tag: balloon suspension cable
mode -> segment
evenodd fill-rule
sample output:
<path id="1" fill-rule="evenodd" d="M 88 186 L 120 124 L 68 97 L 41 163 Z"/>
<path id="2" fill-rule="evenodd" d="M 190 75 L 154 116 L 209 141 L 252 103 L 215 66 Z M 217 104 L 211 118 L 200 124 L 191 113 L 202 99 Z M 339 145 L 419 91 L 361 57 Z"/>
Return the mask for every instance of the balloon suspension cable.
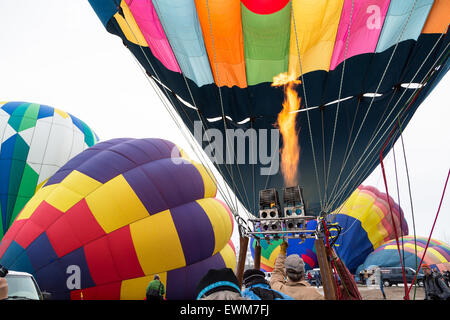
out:
<path id="1" fill-rule="evenodd" d="M 386 110 L 391 109 L 390 113 L 385 117 L 381 117 L 375 129 L 373 134 L 364 151 L 351 171 L 350 174 L 344 182 L 343 186 L 347 186 L 360 169 L 360 168 L 365 167 L 365 172 L 369 171 L 372 165 L 366 165 L 367 161 L 374 152 L 379 152 L 379 149 L 372 146 L 371 150 L 368 150 L 375 138 L 380 132 L 408 90 L 404 90 L 395 104 L 393 108 L 386 108 Z M 436 70 L 438 64 L 442 64 L 448 57 L 448 50 L 447 52 L 450 42 L 442 51 L 439 56 L 419 83 L 423 85 L 428 81 L 431 76 Z M 435 42 L 433 46 L 411 80 L 406 89 L 409 89 L 411 83 L 414 82 L 417 76 L 431 56 L 431 54 L 435 49 L 440 41 L 447 32 L 443 31 L 440 36 Z M 386 128 L 384 134 L 383 132 L 375 145 L 376 147 L 382 142 L 382 138 L 392 125 L 397 121 L 399 114 L 403 112 L 401 109 L 391 122 Z M 340 192 L 335 196 L 335 200 L 344 195 L 343 190 L 347 189 L 341 185 Z M 410 96 L 407 100 L 410 101 L 419 89 L 419 87 L 414 89 Z M 340 180 L 340 176 L 343 170 L 343 166 L 342 165 L 337 182 Z M 394 94 L 389 101 L 388 106 L 390 105 L 394 96 Z M 334 190 L 338 184 L 336 183 L 333 189 Z M 347 158 L 347 147 L 345 154 Z M 381 120 L 384 120 L 380 126 Z M 397 86 L 393 89 L 397 90 Z M 331 208 L 332 204 L 328 207 Z"/>
<path id="2" fill-rule="evenodd" d="M 344 158 L 338 178 L 332 190 L 332 196 L 334 191 L 337 187 L 344 168 L 350 156 L 358 138 L 361 131 L 366 121 L 368 115 L 373 105 L 375 97 L 379 90 L 388 70 L 393 58 L 396 51 L 408 24 L 410 20 L 412 14 L 416 5 L 417 0 L 415 0 L 413 5 L 409 13 L 407 20 L 403 26 L 395 45 L 393 51 L 385 68 L 375 91 L 375 95 L 373 96 L 369 105 L 367 109 L 363 119 L 352 144 L 349 152 L 345 158 Z"/>
<path id="3" fill-rule="evenodd" d="M 318 172 L 316 157 L 316 153 L 314 145 L 314 141 L 312 133 L 312 129 L 309 111 L 309 109 L 306 91 L 305 82 L 302 66 L 300 51 L 297 32 L 295 14 L 295 10 L 291 10 L 292 12 L 292 19 L 294 30 L 296 44 L 297 54 L 298 59 L 299 63 L 301 77 L 301 81 L 305 103 L 307 118 L 309 133 L 310 140 L 312 152 L 315 174 L 317 185 L 320 203 L 321 208 L 322 210 L 324 205 L 323 202 L 323 197 L 321 192 L 320 181 L 319 177 Z"/>
<path id="4" fill-rule="evenodd" d="M 409 198 L 411 211 L 411 215 L 413 224 L 414 244 L 415 256 L 415 269 L 418 269 L 418 265 L 417 254 L 418 254 L 417 247 L 417 240 L 416 229 L 415 220 L 414 207 L 412 197 L 411 185 L 407 160 L 405 147 L 403 137 L 403 130 L 400 121 L 398 123 L 400 132 L 400 136 L 403 153 L 405 168 L 407 179 Z M 415 300 L 417 287 L 415 285 L 413 300 Z"/>
<path id="5" fill-rule="evenodd" d="M 221 90 L 221 86 L 218 68 L 216 53 L 215 49 L 214 38 L 212 29 L 212 25 L 210 13 L 209 2 L 210 1 L 206 0 L 206 6 L 208 17 L 209 26 L 212 45 L 213 49 L 213 53 L 215 66 L 215 72 L 217 80 L 217 84 L 220 101 L 222 116 L 225 132 L 227 132 L 227 126 L 226 119 L 223 102 L 223 99 Z M 251 208 L 250 203 L 245 186 L 243 189 L 247 202 L 248 208 Z M 244 183 L 242 176 L 239 166 L 236 166 L 238 172 L 243 187 Z M 231 168 L 231 174 L 230 176 L 237 190 L 237 186 L 234 181 L 234 174 Z M 236 153 L 234 156 L 234 160 L 236 164 L 237 162 Z M 229 142 L 227 138 L 225 143 L 227 143 L 226 147 L 228 148 L 228 144 Z M 237 202 L 237 195 L 236 197 L 236 204 Z"/>
<path id="6" fill-rule="evenodd" d="M 403 265 L 406 265 L 405 257 L 404 240 L 404 232 L 403 234 L 404 226 L 404 216 L 402 215 L 403 211 L 399 211 L 399 216 L 400 224 L 399 228 L 400 228 L 401 245 L 401 249 L 403 260 Z M 397 192 L 397 202 L 399 207 L 401 208 L 400 194 L 397 167 L 396 154 L 395 150 L 395 146 L 392 146 L 392 151 L 394 162 L 395 176 Z M 401 131 L 399 130 L 399 131 L 401 135 Z M 398 123 L 400 122 L 399 120 Z"/>
<path id="7" fill-rule="evenodd" d="M 404 299 L 409 300 L 408 292 L 407 287 L 408 287 L 406 278 L 405 267 L 402 259 L 402 255 L 400 249 L 399 239 L 397 231 L 397 227 L 393 215 L 392 205 L 390 199 L 387 181 L 383 158 L 384 151 L 397 129 L 397 123 L 391 131 L 380 153 L 380 163 L 387 196 L 390 214 L 396 240 L 402 271 L 403 280 L 405 288 L 405 295 Z M 421 90 L 419 90 L 414 98 L 407 107 L 405 111 L 409 109 L 409 108 L 414 102 L 418 96 Z"/>
<path id="8" fill-rule="evenodd" d="M 191 99 L 194 104 L 197 115 L 202 124 L 202 128 L 205 132 L 206 138 L 210 141 L 208 134 L 207 120 L 203 120 L 198 107 L 193 96 L 192 91 L 188 82 L 185 76 L 184 72 L 181 71 L 184 81 L 189 93 Z M 235 199 L 234 210 L 238 215 L 239 213 L 237 195 L 237 193 L 242 200 L 244 198 L 241 193 L 235 181 L 234 176 L 232 169 L 230 169 L 231 165 L 225 165 L 224 167 L 231 179 Z M 219 84 L 219 88 L 220 103 L 222 111 L 222 117 L 224 121 L 224 128 L 226 128 L 226 117 L 223 111 L 223 101 Z M 226 186 L 225 190 L 226 189 L 229 199 L 232 199 L 234 197 L 230 193 L 230 188 Z M 223 177 L 225 176 L 221 168 L 217 164 L 216 168 Z M 160 18 L 161 23 L 165 33 L 165 23 L 164 19 Z M 250 206 L 247 194 L 245 188 L 244 190 L 248 207 Z M 227 204 L 228 204 L 230 208 L 234 208 L 231 202 L 233 200 L 228 200 Z M 242 185 L 244 185 L 239 167 L 237 167 L 238 171 L 240 175 Z M 250 215 L 245 209 L 244 211 L 248 218 Z M 159 7 L 157 2 L 153 4 L 155 4 L 159 12 Z M 186 114 L 187 118 L 193 123 L 189 116 Z M 217 73 L 218 82 L 220 83 L 220 79 Z M 172 51 L 177 52 L 173 48 Z M 199 152 L 203 155 L 203 151 Z M 228 183 L 225 181 L 223 182 L 226 184 Z M 170 41 L 169 44 L 171 46 Z M 176 54 L 175 57 L 177 59 Z"/>
<path id="9" fill-rule="evenodd" d="M 163 96 L 161 96 L 161 91 L 164 91 L 164 95 L 168 100 L 177 113 L 179 117 L 181 117 L 178 111 L 175 107 L 175 104 L 170 97 L 172 96 L 178 99 L 176 95 L 172 91 L 162 84 L 159 76 L 150 60 L 137 39 L 137 37 L 124 15 L 123 10 L 117 0 L 114 0 L 118 10 L 124 19 L 129 29 L 145 58 L 151 68 L 157 79 L 153 78 L 153 76 L 147 77 L 149 75 L 141 66 L 132 53 L 132 55 L 138 65 L 146 76 L 147 80 L 152 79 L 158 81 L 161 85 L 162 89 L 160 90 L 150 81 L 149 81 L 172 119 L 194 152 L 200 160 L 202 164 L 208 168 L 207 173 L 214 182 L 216 180 L 212 176 L 212 171 L 207 160 L 205 160 L 203 152 L 196 149 L 200 147 L 191 141 L 195 140 L 190 131 L 190 136 L 186 135 L 183 129 L 184 128 L 179 122 L 175 115 L 167 104 Z M 221 186 L 217 183 L 218 190 L 229 207 L 232 208 L 234 213 L 238 212 L 237 205 L 234 209 L 232 204 L 223 191 Z M 198 107 L 195 106 L 200 120 L 204 127 L 204 122 L 201 118 Z M 194 100 L 189 86 L 187 85 L 194 104 L 195 105 L 195 100 Z M 220 166 L 216 168 L 221 172 Z M 228 194 L 230 196 L 228 188 L 226 187 Z M 192 121 L 188 116 L 188 120 Z M 171 94 L 167 91 L 169 90 Z"/>
<path id="10" fill-rule="evenodd" d="M 405 109 L 401 110 L 401 112 L 397 118 L 397 120 L 386 141 L 384 144 L 380 153 L 380 163 L 382 171 L 387 195 L 389 200 L 388 188 L 386 177 L 385 170 L 383 162 L 383 154 L 386 147 L 389 141 L 399 129 L 401 134 L 401 124 L 399 120 L 402 114 L 408 110 L 418 97 L 420 93 L 424 86 L 422 86 L 414 91 L 414 96 L 406 107 Z M 397 247 L 399 254 L 400 261 L 402 268 L 402 272 L 405 288 L 405 294 L 404 299 L 409 301 L 409 294 L 410 290 L 407 289 L 408 287 L 406 279 L 405 271 L 400 250 L 400 246 L 397 231 L 394 220 L 390 201 L 388 201 L 391 214 L 392 224 L 393 222 L 394 231 L 396 239 Z M 447 49 L 449 45 L 448 43 L 444 50 L 439 57 L 439 58 L 445 53 L 446 53 L 442 61 L 448 58 L 449 53 Z M 432 74 L 428 74 L 424 78 L 430 78 Z M 433 65 L 430 71 L 436 68 Z M 413 282 L 414 284 L 415 278 Z"/>
<path id="11" fill-rule="evenodd" d="M 156 92 L 164 91 L 164 96 L 168 99 L 170 103 L 180 117 L 179 112 L 171 98 L 171 95 L 179 100 L 174 92 L 166 88 L 159 79 L 159 75 L 158 74 L 151 63 L 141 45 L 137 42 L 142 52 L 153 70 L 154 73 L 158 79 L 158 81 L 161 85 L 159 90 L 155 87 Z M 181 132 L 188 142 L 195 153 L 201 160 L 202 164 L 206 166 L 210 169 L 208 161 L 204 161 L 204 156 L 202 152 L 197 153 L 197 143 L 194 148 L 191 142 L 189 141 L 187 136 L 181 128 L 179 121 L 171 111 L 169 107 L 163 102 L 165 101 L 161 95 L 160 98 L 172 118 L 176 123 Z M 238 211 L 237 198 L 238 193 L 240 198 L 244 199 L 234 179 L 234 173 L 227 170 L 231 178 L 233 185 L 235 200 L 235 204 L 233 214 L 239 215 Z M 187 87 L 192 100 L 195 106 L 195 110 L 196 110 L 203 127 L 207 127 L 206 122 L 202 120 L 199 109 L 197 106 L 183 72 L 182 73 Z M 396 50 L 398 44 L 398 40 L 387 66 L 379 83 L 376 91 L 378 92 L 387 70 L 389 67 L 392 58 Z M 220 100 L 222 111 L 222 116 L 224 123 L 225 129 L 227 125 L 225 113 L 224 111 L 222 98 L 219 85 L 218 87 L 219 91 Z M 327 201 L 332 200 L 330 206 L 329 204 L 327 210 L 333 206 L 338 196 L 345 195 L 344 191 L 341 191 L 346 188 L 341 188 L 334 200 L 331 196 Z M 230 199 L 226 197 L 224 191 L 223 193 L 222 187 L 218 185 L 219 192 L 220 192 L 224 199 L 231 208 L 233 208 Z M 360 169 L 364 164 L 368 158 L 368 155 L 356 170 L 356 165 L 352 171 L 352 176 L 355 176 Z M 413 10 L 416 5 L 416 0 L 415 0 L 414 5 L 403 28 L 399 38 L 400 39 L 411 16 Z M 217 67 L 217 63 L 215 55 L 214 40 L 212 37 L 213 43 L 214 59 L 216 66 L 216 76 L 220 85 L 220 81 Z M 354 142 L 351 147 L 349 152 L 345 158 L 344 162 L 346 162 L 350 156 L 353 149 L 355 142 Z M 434 48 L 430 51 L 427 57 L 419 69 L 414 77 L 415 78 L 419 71 L 428 59 Z M 246 189 L 244 187 L 244 194 L 247 200 L 248 207 L 250 207 L 250 202 L 247 193 Z M 298 44 L 298 38 L 297 41 L 297 51 L 301 70 L 301 65 L 300 54 Z M 302 85 L 304 93 L 306 105 L 307 105 L 306 91 L 304 81 Z M 313 151 L 315 170 L 316 168 L 316 178 L 318 181 L 317 167 L 315 159 L 315 154 Z M 116 0 L 114 0 L 118 7 L 119 12 L 124 17 L 123 11 L 120 7 Z M 212 31 L 211 23 L 211 19 L 209 16 L 209 6 L 208 8 L 208 14 L 210 25 L 211 37 L 213 36 Z M 357 139 L 362 126 L 366 118 L 365 116 L 363 122 L 361 125 L 356 136 L 355 141 Z M 239 166 L 237 166 L 242 184 L 243 184 L 242 177 Z M 351 180 L 347 178 L 345 186 L 351 184 Z M 383 123 L 378 132 L 382 129 L 384 124 L 389 117 L 388 115 Z M 224 176 L 224 175 L 219 166 L 216 166 L 217 170 Z M 344 73 L 344 69 L 341 75 L 341 86 L 343 81 Z M 399 99 L 396 104 L 397 105 L 407 90 L 405 90 Z M 345 166 L 345 164 L 341 167 L 341 171 L 338 179 L 340 179 L 342 171 Z M 128 26 L 132 34 L 134 35 L 133 27 Z M 365 153 L 364 151 L 358 161 L 359 164 Z M 228 196 L 231 197 L 230 192 L 227 186 L 226 191 L 228 192 Z M 373 97 L 371 102 L 369 108 L 371 107 L 375 97 Z M 320 194 L 320 183 L 321 182 L 317 181 L 319 190 Z M 371 141 L 376 138 L 376 133 L 372 137 Z M 250 217 L 250 212 L 245 211 L 248 217 Z M 370 143 L 366 146 L 366 151 L 370 147 Z M 236 219 L 240 225 L 242 219 Z M 364 170 L 368 170 L 370 166 L 366 166 Z M 330 156 L 329 168 L 331 164 L 331 154 Z M 293 13 L 294 26 L 295 26 L 295 18 Z M 312 141 L 311 130 L 311 126 L 310 129 L 310 135 Z M 323 201 L 322 196 L 320 196 L 321 203 Z M 439 40 L 439 38 L 434 45 L 436 46 Z M 192 122 L 189 116 L 185 113 L 191 122 Z M 312 148 L 314 152 L 314 146 L 312 142 Z M 303 80 L 303 74 L 301 71 L 301 76 Z M 192 136 L 189 137 L 193 140 L 195 139 Z M 296 28 L 294 27 L 294 31 L 297 32 Z M 127 24 L 128 24 L 127 18 L 125 20 Z M 395 108 L 395 107 L 391 111 L 390 115 Z M 309 122 L 309 114 L 308 116 L 308 124 Z M 228 169 L 226 165 L 224 169 Z M 325 181 L 328 182 L 328 177 Z M 352 11 L 353 9 L 353 2 L 352 4 Z M 348 40 L 349 35 L 348 33 L 347 40 Z M 333 149 L 332 147 L 331 153 L 332 154 Z M 322 203 L 321 205 L 323 208 L 324 206 Z M 166 91 L 169 90 L 170 94 Z M 345 58 L 344 60 L 344 66 L 345 64 Z M 210 174 L 209 170 L 207 174 Z M 324 187 L 327 189 L 327 185 Z M 155 79 L 152 77 L 153 80 L 157 80 Z M 208 7 L 208 2 L 206 4 Z M 339 90 L 341 93 L 341 88 Z M 386 132 L 388 129 L 386 127 Z M 181 108 L 183 111 L 185 110 Z M 378 146 L 379 140 L 377 144 Z M 339 107 L 339 101 L 338 104 Z M 337 119 L 337 113 L 336 116 Z M 212 175 L 212 169 L 211 172 Z"/>
<path id="12" fill-rule="evenodd" d="M 411 285 L 408 289 L 406 293 L 406 297 L 408 297 L 411 289 L 416 279 L 418 273 L 425 257 L 434 229 L 435 226 L 439 215 L 442 204 L 446 191 L 446 190 L 450 175 L 450 169 L 449 169 L 444 186 L 442 194 L 438 208 L 432 227 L 428 238 L 427 244 L 425 248 L 420 262 Z"/>
<path id="13" fill-rule="evenodd" d="M 352 0 L 352 4 L 350 16 L 350 20 L 347 33 L 345 49 L 343 62 L 343 66 L 341 76 L 339 90 L 337 107 L 336 108 L 336 112 L 333 131 L 332 140 L 330 151 L 330 155 L 328 163 L 328 168 L 325 178 L 324 185 L 324 207 L 322 210 L 328 206 L 328 198 L 327 193 L 329 178 L 334 147 L 335 138 L 339 112 L 341 100 L 342 90 L 344 80 L 344 76 L 349 40 L 351 30 L 352 22 L 354 7 L 354 0 Z M 324 170 L 326 166 L 324 161 Z M 322 145 L 325 145 L 324 140 Z M 321 113 L 323 114 L 323 110 Z M 325 151 L 324 156 L 325 158 Z M 321 129 L 324 130 L 324 128 Z"/>
<path id="14" fill-rule="evenodd" d="M 180 116 L 178 112 L 175 115 L 165 101 L 164 96 L 161 95 L 161 91 L 151 80 L 159 81 L 149 76 L 142 68 L 138 61 L 135 59 L 136 63 L 142 70 L 145 75 L 147 80 L 153 88 L 162 102 L 166 110 L 185 139 L 195 154 L 199 159 L 202 165 L 203 165 L 207 168 L 206 172 L 212 181 L 217 181 L 212 173 L 211 165 L 210 167 L 208 160 L 209 159 L 205 159 L 205 155 L 201 151 L 195 148 L 199 148 L 198 144 L 192 143 L 194 139 L 191 134 L 191 132 L 186 133 L 184 128 L 177 118 L 177 115 Z M 232 203 L 227 197 L 223 190 L 224 188 L 217 182 L 216 184 L 219 192 L 225 201 L 232 211 L 237 211 L 233 208 Z M 174 105 L 171 99 L 167 98 L 171 103 L 173 105 Z M 135 58 L 134 55 L 131 57 Z M 228 190 L 227 188 L 224 189 Z"/>
<path id="15" fill-rule="evenodd" d="M 192 101 L 194 105 L 198 117 L 202 125 L 202 129 L 203 129 L 208 140 L 210 140 L 208 133 L 208 128 L 206 122 L 208 121 L 204 121 L 200 113 L 199 109 L 193 96 L 192 91 L 185 76 L 184 71 L 180 70 Z M 232 170 L 225 165 L 225 168 L 232 179 L 234 189 L 236 189 L 236 183 L 234 182 Z M 227 203 L 230 208 L 233 208 L 232 201 L 232 195 L 230 195 L 229 189 L 227 186 L 226 189 L 229 198 Z M 165 23 L 164 19 L 160 18 L 161 23 L 165 34 L 167 38 Z M 235 203 L 234 212 L 238 213 L 237 197 L 235 191 Z M 217 169 L 222 176 L 224 176 L 220 166 L 216 166 Z M 173 52 L 177 52 L 172 48 L 172 45 L 168 42 L 169 46 L 171 47 Z M 193 123 L 192 119 L 185 113 L 188 119 Z M 160 12 L 159 7 L 157 2 L 154 3 Z M 175 54 L 174 56 L 179 66 L 179 62 Z M 203 157 L 203 152 L 204 151 L 200 150 L 200 153 Z M 177 109 L 174 107 L 175 111 Z M 240 194 L 239 190 L 237 190 L 239 193 Z M 191 139 L 195 140 L 194 138 Z"/>
<path id="16" fill-rule="evenodd" d="M 377 154 L 381 148 L 376 147 L 383 141 L 382 138 L 392 125 L 397 122 L 400 115 L 404 110 L 400 110 L 396 116 L 386 128 L 385 132 L 380 135 L 380 137 L 371 150 L 368 150 L 376 136 L 377 136 L 393 112 L 393 111 L 399 102 L 407 91 L 405 90 L 399 98 L 397 102 L 390 112 L 388 116 L 380 118 L 380 120 L 371 139 L 367 145 L 365 150 L 360 157 L 348 176 L 344 182 L 344 189 L 341 185 L 341 191 L 339 191 L 335 197 L 334 203 L 345 195 L 343 191 L 350 183 L 353 178 L 364 165 L 363 173 L 364 177 L 370 169 L 376 163 L 376 159 L 372 160 L 371 164 L 366 165 L 367 160 L 370 159 L 371 155 L 376 152 Z M 429 79 L 437 69 L 436 65 L 443 62 L 448 56 L 447 48 L 450 47 L 448 43 L 446 47 L 442 52 L 439 57 L 433 65 L 428 71 L 426 75 L 420 82 L 424 86 L 429 80 Z M 410 101 L 419 89 L 419 87 L 414 89 L 409 98 L 408 101 Z M 411 81 L 413 81 L 421 68 L 420 67 Z M 384 118 L 383 124 L 380 126 L 382 118 Z M 424 61 L 422 65 L 424 65 L 429 56 Z M 442 56 L 446 52 L 447 53 L 442 59 Z M 328 207 L 332 208 L 333 203 Z M 408 89 L 410 85 L 409 83 L 407 89 Z M 391 101 L 387 104 L 390 105 Z M 434 44 L 436 45 L 438 41 Z M 431 52 L 434 48 L 430 52 Z"/>
<path id="17" fill-rule="evenodd" d="M 352 180 L 360 170 L 363 167 L 364 176 L 378 160 L 374 159 L 370 165 L 366 163 L 371 157 L 372 154 L 379 152 L 381 145 L 379 145 L 383 142 L 382 138 L 392 126 L 397 122 L 399 117 L 405 110 L 402 108 L 385 129 L 383 133 L 379 134 L 388 121 L 399 103 L 408 90 L 411 84 L 416 78 L 419 73 L 428 60 L 439 42 L 445 34 L 445 30 L 436 41 L 433 47 L 428 54 L 406 88 L 397 100 L 393 108 L 388 108 L 390 111 L 386 117 L 382 117 L 378 123 L 370 140 L 348 176 L 340 186 L 341 186 L 340 190 L 332 197 L 334 199 L 328 207 L 329 211 L 333 206 L 335 202 L 340 202 L 342 197 L 345 196 L 345 191 Z M 419 83 L 423 85 L 414 89 L 407 100 L 407 103 L 416 97 L 417 92 L 421 90 L 431 77 L 437 70 L 437 66 L 443 63 L 448 58 L 449 52 L 448 50 L 450 43 L 448 43 L 439 56 Z M 343 171 L 344 166 L 350 155 L 351 150 L 348 154 L 346 150 L 345 159 L 334 187 L 333 188 L 332 195 L 337 186 Z M 373 145 L 374 140 L 379 135 L 378 141 Z M 392 96 L 389 105 L 390 105 L 394 96 Z M 380 125 L 382 119 L 383 123 Z M 355 185 L 352 189 L 356 187 Z"/>

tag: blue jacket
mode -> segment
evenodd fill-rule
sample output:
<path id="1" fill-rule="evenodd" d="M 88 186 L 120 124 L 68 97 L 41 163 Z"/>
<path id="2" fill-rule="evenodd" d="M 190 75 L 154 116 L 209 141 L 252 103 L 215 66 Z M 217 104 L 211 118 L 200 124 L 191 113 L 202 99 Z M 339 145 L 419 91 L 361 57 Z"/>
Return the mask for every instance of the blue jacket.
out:
<path id="1" fill-rule="evenodd" d="M 269 300 L 267 299 L 263 299 L 255 293 L 256 292 L 262 289 L 268 290 L 277 295 L 279 295 L 279 297 L 275 297 L 274 301 L 275 300 L 294 300 L 293 298 L 285 294 L 275 290 L 271 289 L 270 285 L 268 284 L 259 283 L 251 285 L 242 292 L 242 296 L 245 297 L 249 298 L 252 300 Z"/>

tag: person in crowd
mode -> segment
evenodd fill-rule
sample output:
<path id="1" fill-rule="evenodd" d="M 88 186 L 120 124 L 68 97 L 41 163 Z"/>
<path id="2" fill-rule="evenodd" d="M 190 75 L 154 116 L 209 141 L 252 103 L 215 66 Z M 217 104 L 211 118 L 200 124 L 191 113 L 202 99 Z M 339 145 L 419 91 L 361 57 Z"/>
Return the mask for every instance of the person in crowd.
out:
<path id="1" fill-rule="evenodd" d="M 367 270 L 365 268 L 363 272 L 364 283 L 367 287 L 369 284 L 369 274 Z"/>
<path id="2" fill-rule="evenodd" d="M 441 274 L 440 273 L 432 272 L 429 265 L 424 263 L 422 264 L 422 268 L 424 276 L 425 300 L 450 300 L 450 289 L 445 283 Z"/>
<path id="3" fill-rule="evenodd" d="M 379 287 L 381 292 L 383 296 L 383 299 L 386 300 L 386 296 L 384 291 L 383 274 L 381 270 L 382 269 L 378 267 L 375 271 L 375 276 L 376 278 L 379 283 Z"/>
<path id="4" fill-rule="evenodd" d="M 207 273 L 199 282 L 196 288 L 196 300 L 249 300 L 251 299 L 242 296 L 241 289 L 237 278 L 232 269 L 228 268 L 224 268 L 220 269 L 210 269 Z"/>
<path id="5" fill-rule="evenodd" d="M 148 284 L 146 291 L 146 300 L 149 301 L 157 301 L 164 300 L 165 288 L 164 284 L 160 281 L 160 279 L 159 275 L 155 275 L 153 280 Z"/>
<path id="6" fill-rule="evenodd" d="M 3 300 L 8 298 L 8 284 L 6 278 L 2 278 L 4 277 L 0 278 L 0 300 Z"/>
<path id="7" fill-rule="evenodd" d="M 448 270 L 447 270 L 443 272 L 443 279 L 446 285 L 449 286 L 450 286 L 450 271 Z"/>
<path id="8" fill-rule="evenodd" d="M 243 276 L 243 280 L 245 288 L 242 294 L 244 297 L 248 297 L 252 300 L 294 300 L 293 298 L 285 294 L 278 291 L 271 289 L 269 282 L 265 278 L 265 273 L 257 269 L 249 269 L 244 272 Z"/>
<path id="9" fill-rule="evenodd" d="M 4 267 L 1 264 L 0 267 L 0 300 L 3 300 L 8 298 L 8 284 L 6 278 L 7 273 L 8 275 L 8 270 Z"/>
<path id="10" fill-rule="evenodd" d="M 435 266 L 433 269 L 432 267 L 432 271 L 433 275 L 437 276 L 441 273 L 440 272 Z"/>
<path id="11" fill-rule="evenodd" d="M 308 277 L 307 275 L 308 279 L 308 282 L 311 286 L 312 282 L 312 276 L 310 271 L 308 274 L 307 272 Z"/>
<path id="12" fill-rule="evenodd" d="M 280 246 L 280 251 L 276 260 L 270 283 L 271 288 L 292 297 L 296 300 L 323 300 L 324 298 L 322 294 L 316 288 L 312 287 L 305 279 L 305 265 L 303 260 L 296 254 L 289 255 L 288 258 L 286 255 L 288 243 L 284 240 Z"/>
<path id="13" fill-rule="evenodd" d="M 364 283 L 364 276 L 363 271 L 362 269 L 359 273 L 359 281 L 362 283 Z"/>
<path id="14" fill-rule="evenodd" d="M 322 284 L 321 279 L 321 275 L 320 271 L 318 272 L 316 272 L 315 274 L 316 282 L 315 280 L 316 284 L 316 287 L 319 288 Z"/>

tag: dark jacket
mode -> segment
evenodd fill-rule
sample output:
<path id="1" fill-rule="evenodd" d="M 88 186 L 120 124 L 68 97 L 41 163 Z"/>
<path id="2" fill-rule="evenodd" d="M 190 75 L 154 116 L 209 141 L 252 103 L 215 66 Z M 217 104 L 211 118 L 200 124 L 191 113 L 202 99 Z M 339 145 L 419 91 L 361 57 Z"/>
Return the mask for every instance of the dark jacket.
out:
<path id="1" fill-rule="evenodd" d="M 450 271 L 444 271 L 443 275 L 443 279 L 447 286 L 449 286 L 450 280 Z"/>
<path id="2" fill-rule="evenodd" d="M 443 276 L 439 274 L 433 273 L 429 275 L 425 275 L 424 280 L 425 296 L 425 300 L 450 300 L 450 290 L 445 283 L 442 277 Z"/>
<path id="3" fill-rule="evenodd" d="M 251 299 L 252 300 L 294 300 L 293 298 L 285 294 L 278 291 L 272 289 L 268 283 L 257 283 L 250 285 L 244 290 L 242 295 Z"/>

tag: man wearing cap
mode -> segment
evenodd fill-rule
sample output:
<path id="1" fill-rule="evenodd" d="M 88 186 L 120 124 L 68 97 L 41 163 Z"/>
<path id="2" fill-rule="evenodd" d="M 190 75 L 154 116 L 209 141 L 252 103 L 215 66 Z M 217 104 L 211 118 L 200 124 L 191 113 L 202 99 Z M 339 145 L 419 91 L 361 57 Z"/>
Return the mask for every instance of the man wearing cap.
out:
<path id="1" fill-rule="evenodd" d="M 248 298 L 242 297 L 240 288 L 238 280 L 232 269 L 228 268 L 223 268 L 221 269 L 210 269 L 204 277 L 200 281 L 197 286 L 196 291 L 196 300 L 249 300 Z"/>
<path id="2" fill-rule="evenodd" d="M 280 247 L 280 252 L 276 260 L 270 283 L 271 288 L 292 297 L 296 300 L 323 300 L 324 298 L 316 288 L 311 286 L 305 279 L 305 266 L 303 260 L 296 254 L 290 255 L 286 257 L 288 242 L 283 241 Z"/>
<path id="3" fill-rule="evenodd" d="M 425 300 L 450 300 L 450 289 L 446 285 L 441 276 L 436 274 L 432 272 L 429 265 L 425 263 L 422 264 L 422 269 L 424 273 L 424 282 L 425 296 Z"/>
<path id="4" fill-rule="evenodd" d="M 265 278 L 265 274 L 261 270 L 255 269 L 249 269 L 244 272 L 243 277 L 243 282 L 245 286 L 245 290 L 243 291 L 242 295 L 251 299 L 252 300 L 294 300 L 293 298 L 285 294 L 275 290 L 271 289 L 269 284 Z"/>

